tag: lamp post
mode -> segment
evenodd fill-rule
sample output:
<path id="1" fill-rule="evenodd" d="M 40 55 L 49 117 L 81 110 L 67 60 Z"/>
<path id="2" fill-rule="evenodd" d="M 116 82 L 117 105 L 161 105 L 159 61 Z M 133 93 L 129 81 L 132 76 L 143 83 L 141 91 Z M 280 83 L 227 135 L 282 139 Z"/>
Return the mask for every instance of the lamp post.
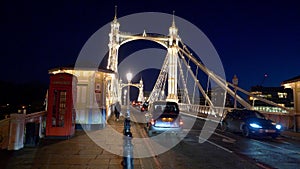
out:
<path id="1" fill-rule="evenodd" d="M 126 74 L 126 77 L 128 81 L 128 87 L 127 92 L 128 90 L 127 101 L 127 115 L 129 119 L 130 117 L 130 106 L 129 108 L 130 100 L 130 86 L 132 78 L 132 72 L 131 74 L 130 72 Z"/>
<path id="2" fill-rule="evenodd" d="M 237 106 L 237 100 L 236 96 L 237 98 L 236 94 L 237 96 L 237 91 L 238 79 L 236 75 L 235 74 L 232 80 L 232 82 L 234 86 L 234 92 L 235 90 L 234 99 L 234 108 L 238 107 Z"/>
<path id="3" fill-rule="evenodd" d="M 127 73 L 126 75 L 128 82 L 127 97 L 127 111 L 125 116 L 124 125 L 124 135 L 129 136 L 131 137 L 132 135 L 130 131 L 130 106 L 129 108 L 130 100 L 130 86 L 132 77 L 132 73 L 128 72 L 130 73 Z"/>
<path id="4" fill-rule="evenodd" d="M 132 73 L 128 72 L 126 76 L 128 81 L 127 98 L 127 113 L 125 117 L 124 126 L 124 138 L 123 149 L 123 153 L 124 157 L 123 158 L 123 162 L 122 162 L 125 169 L 133 169 L 133 146 L 131 141 L 132 139 L 132 134 L 130 130 L 130 106 L 129 108 L 130 100 L 130 86 L 132 77 Z"/>
<path id="5" fill-rule="evenodd" d="M 126 100 L 127 96 L 126 98 L 127 92 L 126 88 L 124 91 L 123 100 L 123 104 L 124 106 L 128 104 L 126 104 Z"/>

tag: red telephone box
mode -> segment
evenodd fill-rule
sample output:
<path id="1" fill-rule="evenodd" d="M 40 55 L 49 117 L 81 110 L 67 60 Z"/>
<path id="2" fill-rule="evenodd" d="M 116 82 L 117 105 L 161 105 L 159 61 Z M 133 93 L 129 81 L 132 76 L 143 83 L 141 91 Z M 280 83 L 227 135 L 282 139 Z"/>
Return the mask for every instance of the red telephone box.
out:
<path id="1" fill-rule="evenodd" d="M 66 73 L 58 73 L 50 76 L 50 83 L 48 95 L 48 107 L 46 129 L 46 136 L 59 136 L 66 137 L 74 135 L 75 131 L 75 123 L 76 113 L 74 108 L 73 99 L 76 104 L 76 93 L 77 80 L 76 76 Z M 73 91 L 72 89 L 73 86 Z"/>

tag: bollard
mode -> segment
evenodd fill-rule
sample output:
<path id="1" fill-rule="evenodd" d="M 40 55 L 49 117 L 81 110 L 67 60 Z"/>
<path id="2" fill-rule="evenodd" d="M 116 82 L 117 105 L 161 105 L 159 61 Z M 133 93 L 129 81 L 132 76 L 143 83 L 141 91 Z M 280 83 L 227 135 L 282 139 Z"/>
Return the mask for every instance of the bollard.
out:
<path id="1" fill-rule="evenodd" d="M 126 134 L 125 132 L 124 139 L 123 156 L 124 156 L 123 159 L 123 168 L 126 169 L 132 169 L 134 168 L 133 161 L 133 146 L 131 140 L 132 140 L 132 136 L 131 132 L 127 132 Z"/>
<path id="2" fill-rule="evenodd" d="M 131 125 L 130 124 L 130 119 L 129 118 L 125 118 L 124 123 L 124 132 L 123 130 L 125 136 L 127 134 L 125 133 L 130 133 L 130 129 Z"/>

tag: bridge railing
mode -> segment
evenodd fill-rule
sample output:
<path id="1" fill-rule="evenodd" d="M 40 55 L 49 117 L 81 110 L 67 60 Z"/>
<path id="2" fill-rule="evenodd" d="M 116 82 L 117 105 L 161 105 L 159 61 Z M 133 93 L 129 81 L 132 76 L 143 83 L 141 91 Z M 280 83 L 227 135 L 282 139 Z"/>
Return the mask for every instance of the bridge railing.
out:
<path id="1" fill-rule="evenodd" d="M 44 137 L 44 133 L 43 130 L 45 129 L 46 111 L 40 111 L 42 112 L 38 112 L 29 114 L 20 114 L 14 113 L 16 114 L 11 114 L 9 118 L 4 119 L 0 121 L 0 149 L 17 150 L 23 148 L 24 144 L 24 137 L 26 133 L 25 131 L 26 129 L 26 123 L 36 123 L 36 125 L 39 125 L 39 133 L 38 133 L 40 138 Z"/>
<path id="2" fill-rule="evenodd" d="M 47 112 L 45 111 L 39 111 L 41 112 L 37 112 L 29 114 L 26 115 L 26 122 L 32 122 L 40 120 L 40 118 L 46 116 Z"/>
<path id="3" fill-rule="evenodd" d="M 201 116 L 201 114 L 204 115 L 212 115 L 216 117 L 222 118 L 225 114 L 233 108 L 221 107 L 214 107 L 202 105 L 196 105 L 180 103 L 178 104 L 180 109 L 180 110 L 185 112 L 188 113 L 194 114 L 196 113 Z"/>
<path id="4" fill-rule="evenodd" d="M 224 116 L 225 118 L 226 113 L 230 111 L 235 108 L 221 107 L 213 107 L 201 105 L 191 105 L 187 104 L 179 103 L 179 107 L 182 112 L 192 115 L 195 115 L 206 118 L 209 115 L 213 115 L 209 117 L 216 117 L 216 122 L 217 122 L 223 118 Z M 284 128 L 285 129 L 290 129 L 294 127 L 295 126 L 294 122 L 295 116 L 296 115 L 292 113 L 272 112 L 261 111 L 257 110 L 262 113 L 266 116 L 266 118 L 270 119 L 275 122 L 281 124 Z"/>

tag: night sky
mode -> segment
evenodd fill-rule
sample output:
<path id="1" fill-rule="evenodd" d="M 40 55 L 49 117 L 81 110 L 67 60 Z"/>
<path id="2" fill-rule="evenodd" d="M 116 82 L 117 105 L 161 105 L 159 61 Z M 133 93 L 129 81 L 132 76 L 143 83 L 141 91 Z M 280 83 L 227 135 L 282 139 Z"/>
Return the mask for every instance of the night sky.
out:
<path id="1" fill-rule="evenodd" d="M 229 82 L 236 73 L 239 79 L 239 86 L 247 90 L 256 85 L 273 86 L 279 86 L 282 81 L 300 75 L 300 3 L 296 1 L 256 1 L 199 1 L 146 1 L 106 1 L 104 5 L 103 1 L 75 1 L 18 1 L 10 1 L 0 2 L 1 65 L 0 70 L 0 80 L 19 83 L 38 81 L 48 83 L 49 78 L 48 70 L 56 67 L 69 65 L 74 63 L 82 47 L 92 34 L 104 25 L 112 21 L 114 14 L 114 6 L 118 5 L 118 17 L 120 17 L 139 12 L 160 12 L 172 14 L 173 9 L 176 15 L 189 21 L 201 29 L 208 37 L 216 49 L 223 63 L 226 75 Z M 263 81 L 265 73 L 268 77 Z"/>

